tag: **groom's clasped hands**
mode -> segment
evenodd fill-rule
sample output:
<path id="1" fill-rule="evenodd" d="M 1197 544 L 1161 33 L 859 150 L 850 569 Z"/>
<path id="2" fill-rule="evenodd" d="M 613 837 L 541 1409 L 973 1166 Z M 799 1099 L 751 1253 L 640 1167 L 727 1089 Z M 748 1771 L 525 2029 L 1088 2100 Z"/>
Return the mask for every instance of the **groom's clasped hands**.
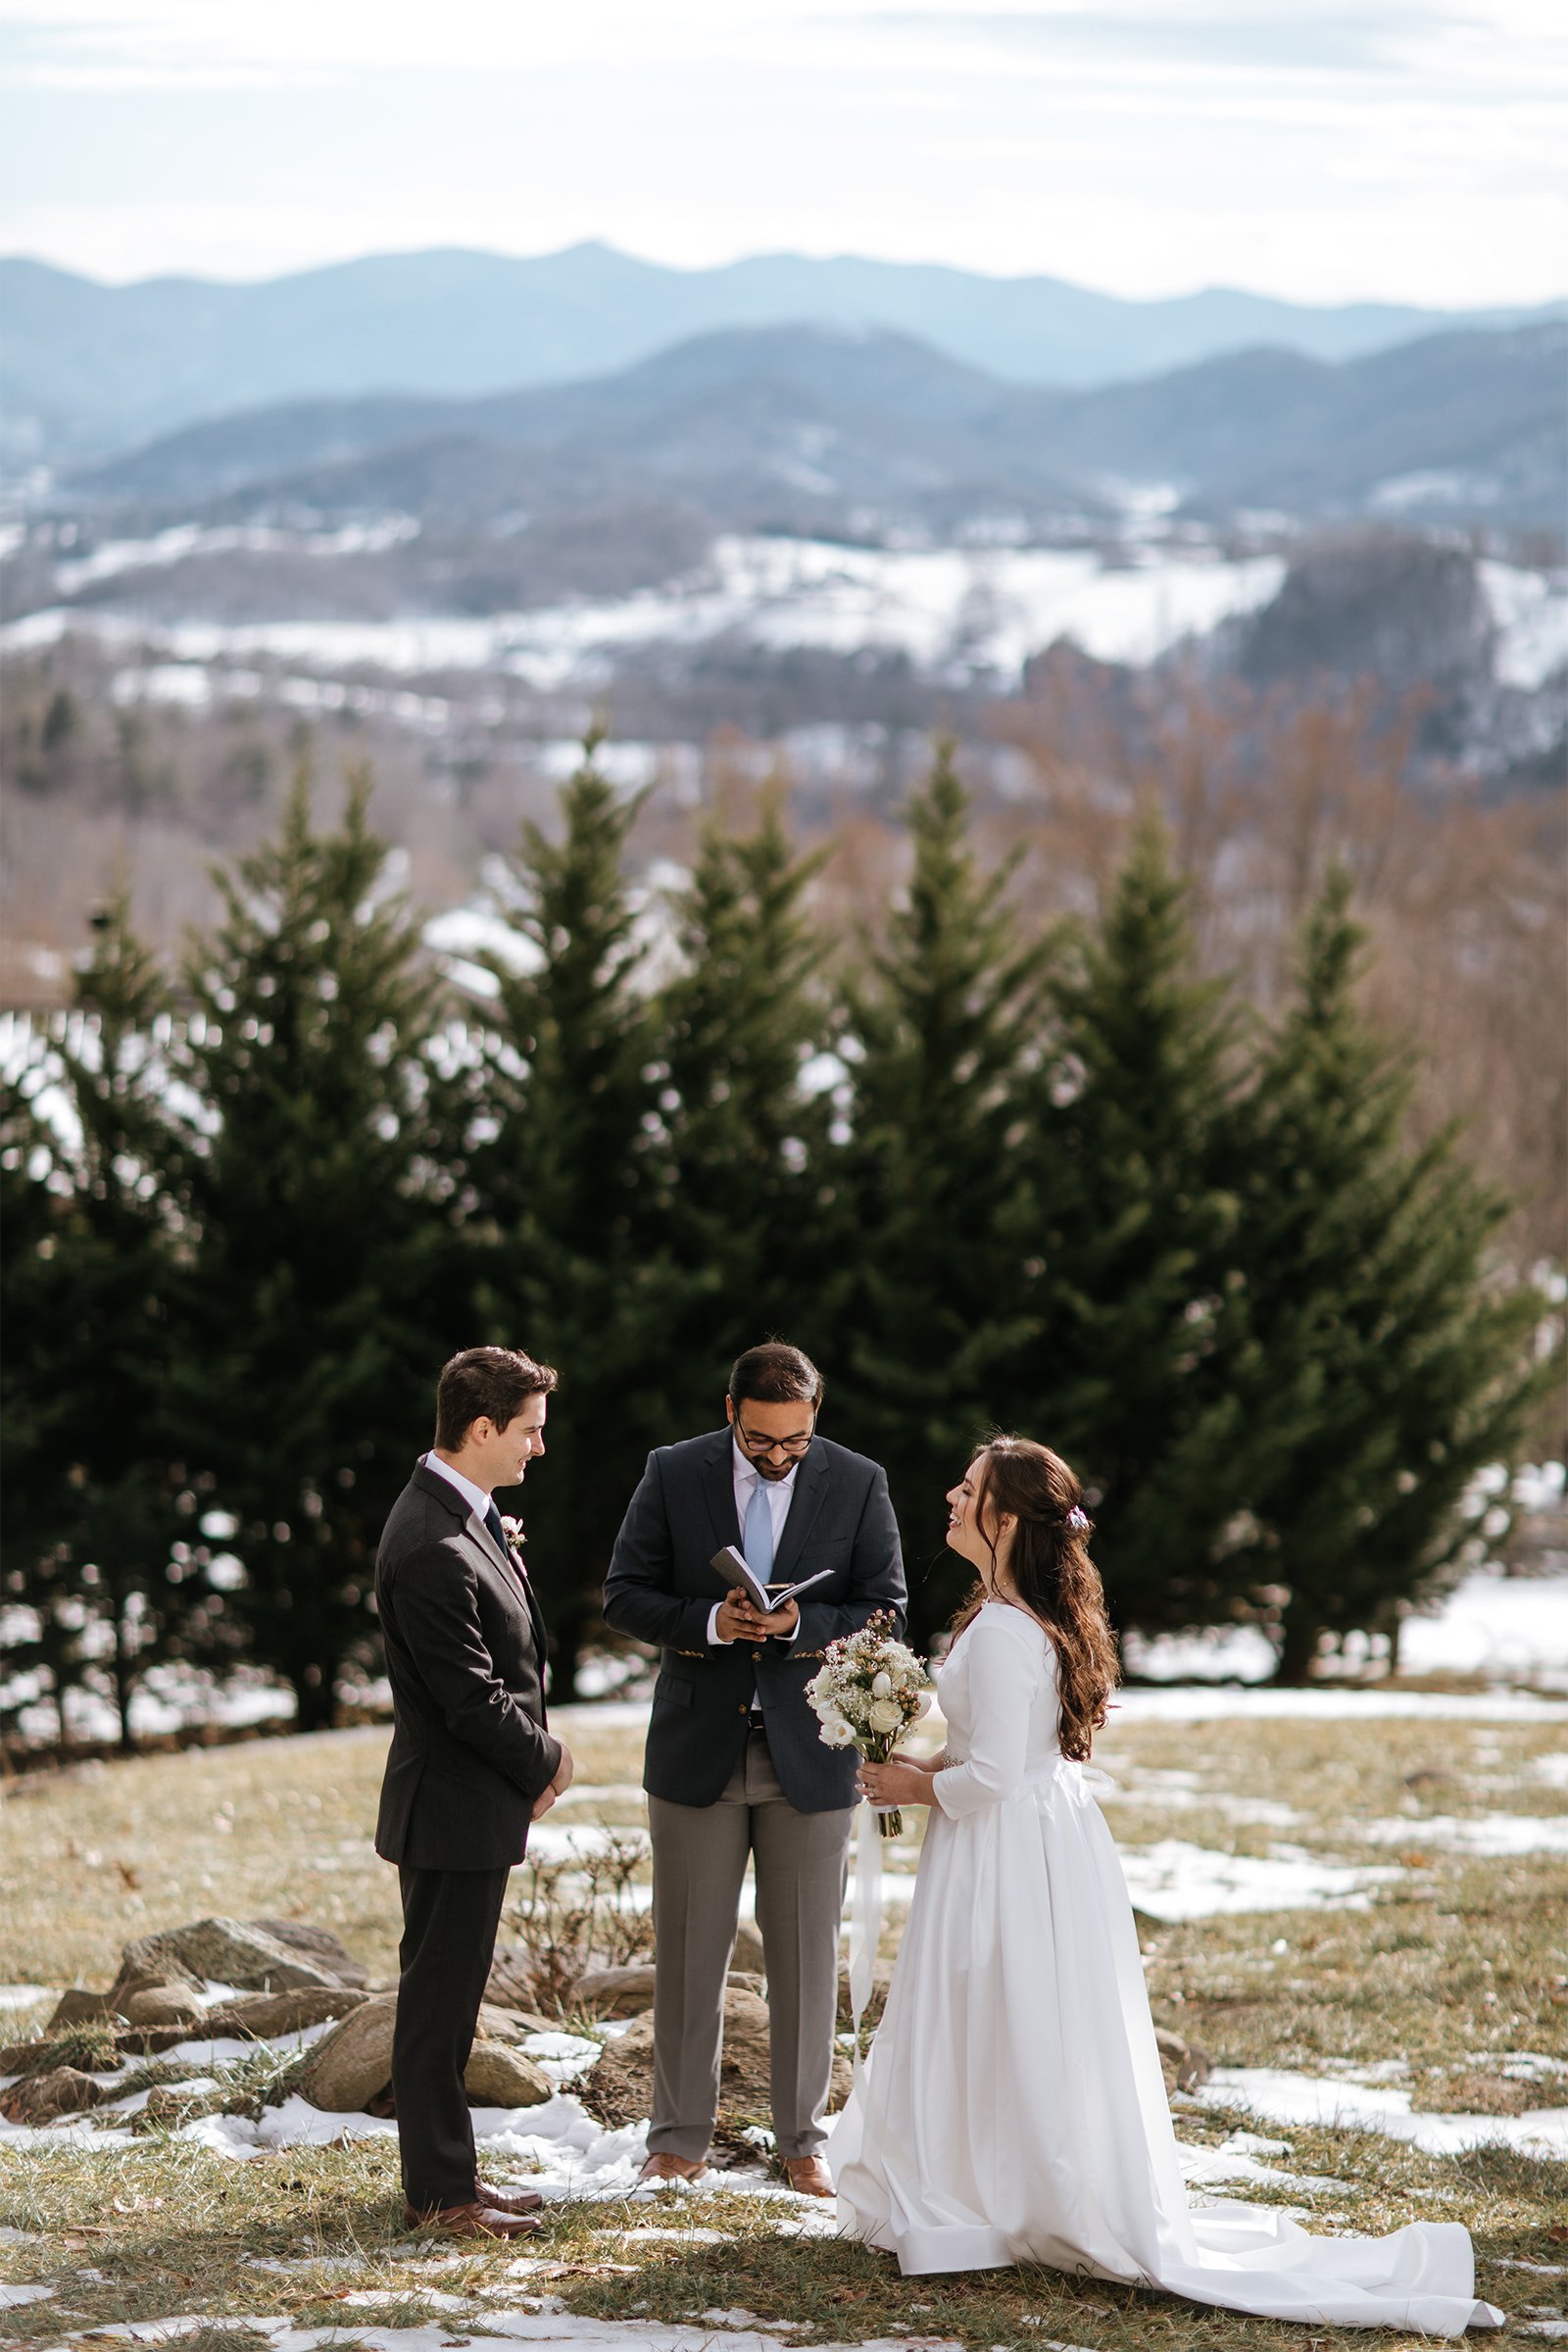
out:
<path id="1" fill-rule="evenodd" d="M 554 1778 L 533 1801 L 529 1820 L 536 1822 L 547 1813 L 570 1786 L 574 1773 L 573 1761 L 569 1751 L 563 1742 L 561 1746 L 561 1758 Z"/>

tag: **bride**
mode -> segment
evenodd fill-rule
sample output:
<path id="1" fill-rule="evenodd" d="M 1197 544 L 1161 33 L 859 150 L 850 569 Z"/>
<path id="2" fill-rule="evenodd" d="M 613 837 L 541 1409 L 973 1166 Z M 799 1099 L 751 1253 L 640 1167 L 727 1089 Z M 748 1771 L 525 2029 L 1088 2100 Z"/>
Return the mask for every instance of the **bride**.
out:
<path id="1" fill-rule="evenodd" d="M 997 2268 L 1024 2261 L 1166 2290 L 1203 2304 L 1316 2325 L 1398 2328 L 1444 2336 L 1502 2325 L 1502 2313 L 1475 2298 L 1471 2240 L 1457 2224 L 1413 2224 L 1386 2237 L 1313 2237 L 1281 2213 L 1239 2205 L 1191 2211 L 1184 2191 L 1128 1896 L 1114 1847 L 1082 1771 L 1116 1677 L 1115 1654 L 1076 1478 L 1059 1456 L 1030 1441 L 1001 1437 L 980 1450 L 950 1499 L 949 1544 L 980 1574 L 939 1682 L 950 1745 L 934 1762 L 864 1763 L 859 1786 L 875 1804 L 932 1806 L 916 1886 L 884 2017 L 830 2146 L 845 2232 L 897 2254 L 906 2275 Z"/>

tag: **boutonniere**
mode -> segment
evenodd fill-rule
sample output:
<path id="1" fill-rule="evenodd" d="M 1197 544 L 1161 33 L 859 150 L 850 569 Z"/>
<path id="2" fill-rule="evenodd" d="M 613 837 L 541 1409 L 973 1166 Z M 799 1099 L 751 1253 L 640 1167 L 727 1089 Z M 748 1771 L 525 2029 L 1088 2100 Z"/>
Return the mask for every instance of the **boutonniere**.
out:
<path id="1" fill-rule="evenodd" d="M 501 1523 L 509 1549 L 519 1556 L 526 1540 L 522 1523 L 518 1518 L 502 1514 Z"/>

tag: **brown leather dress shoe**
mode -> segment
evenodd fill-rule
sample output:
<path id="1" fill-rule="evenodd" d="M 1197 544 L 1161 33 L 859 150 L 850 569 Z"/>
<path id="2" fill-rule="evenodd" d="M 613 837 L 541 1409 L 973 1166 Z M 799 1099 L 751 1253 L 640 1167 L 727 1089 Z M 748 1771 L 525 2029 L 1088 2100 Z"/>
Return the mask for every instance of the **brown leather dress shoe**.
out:
<path id="1" fill-rule="evenodd" d="M 456 2236 L 512 2239 L 537 2232 L 543 2227 L 537 2219 L 502 2210 L 483 2202 L 476 2201 L 417 2212 L 406 2205 L 405 2226 L 411 2231 L 437 2232 Z"/>
<path id="2" fill-rule="evenodd" d="M 790 2187 L 800 2193 L 821 2197 L 835 2197 L 836 2191 L 832 2179 L 824 2162 L 818 2155 L 811 2155 L 784 2159 L 784 2169 Z"/>
<path id="3" fill-rule="evenodd" d="M 681 2180 L 693 2180 L 707 2170 L 707 2160 L 689 2160 L 672 2153 L 661 2151 L 649 2154 L 638 2175 L 638 2184 L 661 2182 Z"/>
<path id="4" fill-rule="evenodd" d="M 539 2212 L 545 2201 L 539 2192 L 521 2188 L 507 2187 L 482 2181 L 478 2182 L 478 2197 L 481 2204 L 501 2212 L 516 2215 L 527 2215 Z"/>

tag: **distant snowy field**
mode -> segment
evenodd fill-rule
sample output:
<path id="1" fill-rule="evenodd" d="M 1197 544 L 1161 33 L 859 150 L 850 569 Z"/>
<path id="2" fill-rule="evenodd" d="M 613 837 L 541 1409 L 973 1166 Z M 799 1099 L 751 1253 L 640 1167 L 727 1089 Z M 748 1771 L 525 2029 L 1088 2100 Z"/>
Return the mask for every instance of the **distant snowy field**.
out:
<path id="1" fill-rule="evenodd" d="M 122 695 L 200 703 L 216 690 L 228 700 L 245 690 L 244 677 L 208 680 L 210 666 L 267 661 L 335 677 L 368 667 L 405 676 L 447 669 L 510 672 L 543 692 L 603 683 L 617 658 L 657 644 L 693 648 L 727 638 L 771 649 L 901 652 L 935 676 L 1014 686 L 1025 661 L 1064 636 L 1097 660 L 1142 664 L 1273 600 L 1284 577 L 1284 560 L 1272 556 L 1231 561 L 1204 545 L 1138 547 L 1108 566 L 1094 550 L 1026 548 L 859 548 L 822 541 L 727 534 L 699 573 L 618 599 L 584 599 L 482 618 L 446 616 L 369 621 L 279 620 L 227 626 L 204 620 L 153 622 L 138 615 L 132 587 L 121 607 L 49 608 L 0 629 L 0 652 L 43 649 L 73 629 L 156 656 L 126 675 Z M 1533 689 L 1568 660 L 1568 592 L 1548 574 L 1487 561 L 1480 575 L 1497 632 L 1496 673 L 1505 683 Z M 115 543 L 82 562 L 94 583 L 208 551 L 185 529 L 148 541 Z M 205 534 L 235 546 L 244 533 Z"/>
<path id="2" fill-rule="evenodd" d="M 1445 1699 L 1444 1710 L 1482 1716 L 1562 1712 L 1554 1694 L 1568 1692 L 1568 1576 L 1512 1579 L 1480 1572 L 1464 1580 L 1436 1616 L 1408 1619 L 1401 1646 L 1401 1669 L 1406 1674 L 1485 1675 L 1497 1684 L 1496 1693 Z M 1128 1642 L 1129 1666 L 1166 1689 L 1132 1688 L 1117 1702 L 1132 1722 L 1155 1717 L 1196 1721 L 1233 1710 L 1256 1716 L 1425 1712 L 1426 1694 L 1367 1687 L 1290 1690 L 1259 1688 L 1272 1670 L 1273 1653 L 1260 1632 L 1240 1630 Z M 160 1737 L 205 1722 L 240 1727 L 292 1716 L 293 1695 L 259 1676 L 240 1674 L 224 1688 L 206 1676 L 168 1666 L 153 1671 L 131 1700 L 132 1730 L 140 1737 Z M 114 1741 L 119 1726 L 107 1701 L 89 1690 L 73 1690 L 66 1703 L 74 1741 Z M 24 1739 L 52 1742 L 59 1735 L 53 1700 L 39 1695 L 19 1720 Z M 7 1611 L 10 1639 L 21 1640 L 31 1630 L 26 1611 Z M 27 1677 L 14 1676 L 0 1685 L 0 1697 L 24 1697 Z"/>
<path id="3" fill-rule="evenodd" d="M 1467 1576 L 1435 1615 L 1407 1619 L 1401 1642 L 1401 1674 L 1484 1676 L 1494 1682 L 1494 1691 L 1443 1698 L 1442 1711 L 1478 1716 L 1565 1716 L 1558 1694 L 1568 1694 L 1568 1575 L 1510 1578 L 1490 1569 Z M 1163 1689 L 1139 1685 L 1122 1692 L 1117 1703 L 1128 1720 L 1204 1720 L 1227 1712 L 1297 1717 L 1424 1713 L 1431 1703 L 1428 1694 L 1368 1685 L 1280 1690 L 1266 1688 L 1274 1653 L 1255 1628 L 1141 1641 L 1132 1636 L 1126 1644 L 1129 1668 Z M 293 1694 L 256 1674 L 243 1672 L 221 1688 L 211 1677 L 176 1667 L 154 1668 L 131 1701 L 132 1731 L 140 1737 L 160 1737 L 207 1722 L 237 1728 L 292 1716 Z M 0 1683 L 0 1698 L 34 1698 L 18 1719 L 23 1738 L 50 1743 L 59 1736 L 54 1700 L 40 1694 L 36 1678 L 17 1674 Z M 68 1721 L 73 1740 L 113 1742 L 118 1723 L 106 1699 L 80 1689 L 67 1694 Z M 13 1607 L 0 1615 L 0 1638 L 21 1641 L 34 1631 L 30 1612 Z"/>
<path id="4" fill-rule="evenodd" d="M 1478 1572 L 1464 1579 L 1435 1615 L 1406 1618 L 1400 1634 L 1400 1675 L 1482 1675 L 1509 1682 L 1522 1681 L 1544 1690 L 1568 1690 L 1568 1576 L 1507 1578 L 1497 1573 Z M 1161 1683 L 1232 1681 L 1259 1685 L 1273 1672 L 1274 1652 L 1264 1636 L 1254 1628 L 1140 1640 L 1132 1636 L 1125 1646 L 1129 1669 Z"/>

